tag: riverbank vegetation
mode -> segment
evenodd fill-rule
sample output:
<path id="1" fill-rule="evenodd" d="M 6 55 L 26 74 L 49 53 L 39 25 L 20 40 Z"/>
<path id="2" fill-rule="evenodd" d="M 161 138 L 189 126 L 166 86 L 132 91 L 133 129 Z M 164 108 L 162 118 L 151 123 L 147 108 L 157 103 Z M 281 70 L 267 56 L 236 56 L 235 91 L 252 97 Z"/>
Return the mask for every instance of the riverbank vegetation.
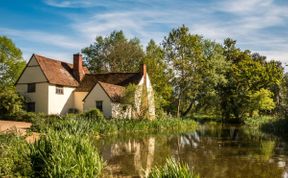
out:
<path id="1" fill-rule="evenodd" d="M 147 134 L 160 133 L 167 134 L 194 131 L 197 125 L 195 121 L 169 118 L 151 121 L 145 120 L 107 120 L 97 112 L 93 111 L 88 112 L 80 115 L 71 114 L 64 117 L 54 116 L 46 116 L 40 115 L 32 120 L 32 125 L 31 130 L 39 132 L 41 137 L 32 144 L 27 143 L 23 137 L 14 133 L 2 134 L 0 136 L 1 143 L 0 146 L 0 152 L 1 158 L 0 163 L 0 176 L 47 177 L 100 177 L 106 164 L 99 155 L 95 145 L 99 137 L 120 134 L 139 134 L 143 135 Z M 179 171 L 182 172 L 181 168 Z"/>
<path id="2" fill-rule="evenodd" d="M 185 163 L 178 162 L 174 159 L 172 158 L 168 158 L 166 161 L 165 165 L 160 167 L 155 166 L 148 177 L 151 178 L 163 178 L 167 177 L 176 178 L 200 178 L 200 176 L 191 172 L 188 166 L 189 165 L 183 164 Z"/>

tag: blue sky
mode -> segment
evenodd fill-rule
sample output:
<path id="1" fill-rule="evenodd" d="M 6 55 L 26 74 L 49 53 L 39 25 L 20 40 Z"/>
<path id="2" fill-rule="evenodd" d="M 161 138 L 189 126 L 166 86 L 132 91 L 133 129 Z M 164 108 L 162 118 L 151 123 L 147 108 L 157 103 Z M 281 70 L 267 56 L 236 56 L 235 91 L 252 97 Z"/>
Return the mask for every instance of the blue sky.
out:
<path id="1" fill-rule="evenodd" d="M 190 28 L 191 33 L 201 34 L 205 37 L 222 43 L 225 38 L 230 37 L 237 40 L 238 46 L 242 49 L 248 49 L 266 56 L 270 59 L 281 60 L 284 64 L 288 62 L 288 0 L 282 0 L 168 0 L 0 0 L 0 35 L 5 35 L 12 39 L 22 51 L 25 59 L 28 60 L 33 53 L 36 53 L 70 62 L 72 61 L 72 54 L 78 52 L 93 42 L 96 36 L 102 35 L 107 36 L 114 30 L 123 30 L 126 35 L 131 38 L 136 36 L 140 39 L 144 47 L 151 38 L 160 43 L 170 30 L 184 24 Z"/>

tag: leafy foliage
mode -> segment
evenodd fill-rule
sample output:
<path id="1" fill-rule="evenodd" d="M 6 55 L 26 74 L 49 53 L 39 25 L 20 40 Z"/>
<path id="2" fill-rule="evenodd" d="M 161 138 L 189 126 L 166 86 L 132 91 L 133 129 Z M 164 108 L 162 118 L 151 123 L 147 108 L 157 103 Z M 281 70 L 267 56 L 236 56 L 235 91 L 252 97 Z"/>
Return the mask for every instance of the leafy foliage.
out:
<path id="1" fill-rule="evenodd" d="M 105 118 L 103 114 L 100 110 L 96 109 L 92 109 L 90 110 L 85 112 L 81 114 L 83 117 L 90 119 L 100 120 L 104 120 Z"/>
<path id="2" fill-rule="evenodd" d="M 229 63 L 225 62 L 221 45 L 204 39 L 198 35 L 192 35 L 187 27 L 183 26 L 176 29 L 173 29 L 163 41 L 163 45 L 165 53 L 165 59 L 168 66 L 173 73 L 171 82 L 174 89 L 174 94 L 177 105 L 177 116 L 184 116 L 188 114 L 195 102 L 203 98 L 214 91 L 216 86 L 220 83 L 225 83 L 226 80 L 224 75 Z"/>
<path id="3" fill-rule="evenodd" d="M 138 71 L 139 67 L 142 62 L 144 55 L 144 53 L 140 43 L 139 39 L 136 38 L 128 40 L 122 31 L 113 31 L 109 36 L 105 37 L 100 36 L 96 37 L 96 41 L 88 47 L 82 49 L 83 54 L 85 54 L 84 60 L 88 68 L 91 72 L 99 72 L 97 73 L 106 72 L 125 72 Z"/>
<path id="4" fill-rule="evenodd" d="M 274 102 L 272 96 L 279 96 L 279 92 L 280 82 L 282 78 L 283 68 L 278 63 L 274 61 L 268 62 L 265 61 L 265 57 L 260 56 L 251 54 L 250 51 L 242 51 L 236 47 L 236 41 L 230 39 L 226 39 L 224 43 L 224 53 L 226 60 L 231 62 L 232 64 L 231 68 L 227 71 L 226 76 L 227 80 L 228 80 L 227 84 L 218 86 L 218 90 L 221 100 L 221 108 L 223 113 L 223 117 L 227 119 L 232 115 L 237 119 L 241 119 L 248 113 L 252 110 L 270 110 L 275 107 Z M 270 73 L 270 71 L 274 71 L 275 75 Z M 269 93 L 273 91 L 273 95 Z"/>
<path id="5" fill-rule="evenodd" d="M 5 36 L 0 36 L 0 85 L 1 87 L 6 86 L 10 86 L 14 85 L 14 84 L 20 75 L 25 66 L 25 62 L 22 57 L 22 53 L 20 49 L 16 47 L 14 43 L 10 39 Z"/>
<path id="6" fill-rule="evenodd" d="M 159 46 L 152 40 L 151 39 L 146 48 L 146 54 L 144 60 L 144 62 L 147 66 L 147 71 L 153 87 L 154 91 L 156 107 L 156 111 L 158 112 L 162 110 L 162 108 L 166 108 L 169 106 L 172 94 L 173 88 L 172 90 L 172 86 L 169 82 L 172 76 L 171 75 L 171 70 L 168 70 L 164 58 L 164 53 L 163 49 Z"/>
<path id="7" fill-rule="evenodd" d="M 0 113 L 3 114 L 13 114 L 21 111 L 23 106 L 23 99 L 17 92 L 15 88 L 16 87 L 10 87 L 6 86 L 8 87 L 0 87 Z"/>

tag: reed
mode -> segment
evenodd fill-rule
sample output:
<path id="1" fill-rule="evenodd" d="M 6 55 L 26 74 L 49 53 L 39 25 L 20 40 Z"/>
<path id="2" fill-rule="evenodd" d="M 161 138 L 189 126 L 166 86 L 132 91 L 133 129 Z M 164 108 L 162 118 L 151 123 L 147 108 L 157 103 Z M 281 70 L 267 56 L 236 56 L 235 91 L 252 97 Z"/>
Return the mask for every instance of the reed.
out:
<path id="1" fill-rule="evenodd" d="M 154 167 L 148 177 L 151 178 L 199 178 L 199 175 L 195 174 L 189 170 L 189 168 L 187 164 L 182 163 L 178 162 L 173 158 L 168 158 L 166 161 L 165 165 L 161 167 Z"/>

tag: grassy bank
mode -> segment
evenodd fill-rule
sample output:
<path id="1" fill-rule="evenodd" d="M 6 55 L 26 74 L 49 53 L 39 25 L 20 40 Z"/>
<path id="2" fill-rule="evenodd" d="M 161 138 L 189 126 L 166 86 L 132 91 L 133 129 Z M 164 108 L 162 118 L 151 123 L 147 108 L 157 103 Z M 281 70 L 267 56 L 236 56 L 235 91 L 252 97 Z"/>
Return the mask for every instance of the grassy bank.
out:
<path id="1" fill-rule="evenodd" d="M 89 118 L 73 116 L 67 116 L 63 118 L 55 117 L 39 118 L 33 119 L 32 124 L 32 130 L 38 132 L 46 132 L 47 129 L 59 130 L 68 129 L 69 132 L 73 134 L 77 134 L 75 130 L 77 130 L 76 128 L 80 127 L 87 131 L 86 133 L 98 135 L 106 135 L 115 134 L 122 133 L 120 134 L 131 133 L 151 134 L 160 133 L 180 133 L 195 130 L 197 126 L 196 122 L 192 120 L 171 118 L 167 119 L 156 119 L 152 121 L 146 120 L 125 120 L 127 119 L 118 120 L 114 119 L 110 120 L 94 118 Z"/>
<path id="2" fill-rule="evenodd" d="M 90 141 L 89 137 L 82 134 L 78 135 L 69 133 L 63 130 L 58 132 L 49 129 L 45 134 L 42 134 L 41 138 L 33 144 L 26 143 L 25 138 L 12 133 L 0 135 L 0 177 L 98 177 L 101 175 L 104 164 L 97 151 Z M 82 131 L 78 131 L 79 134 Z"/>
<path id="3" fill-rule="evenodd" d="M 27 143 L 24 138 L 13 133 L 0 135 L 0 154 L 1 158 L 0 163 L 0 177 L 88 177 L 101 177 L 105 164 L 99 155 L 95 145 L 98 137 L 119 134 L 123 135 L 128 134 L 137 134 L 142 135 L 149 134 L 164 133 L 171 134 L 196 130 L 197 124 L 194 120 L 176 119 L 177 118 L 162 119 L 157 119 L 152 121 L 144 120 L 107 120 L 98 115 L 89 114 L 73 115 L 68 115 L 64 117 L 54 116 L 34 115 L 30 118 L 32 122 L 31 130 L 42 133 L 40 139 L 33 144 Z M 174 169 L 168 174 L 174 175 L 175 171 L 180 171 L 179 176 L 184 169 Z M 158 175 L 167 169 L 178 167 L 169 167 L 164 169 L 158 169 Z M 184 172 L 188 174 L 189 169 Z M 174 166 L 178 165 L 174 162 Z"/>
<path id="4" fill-rule="evenodd" d="M 260 131 L 267 134 L 271 134 L 283 139 L 287 140 L 288 138 L 288 119 L 282 118 L 283 117 L 269 116 L 260 116 L 258 117 L 253 117 L 245 119 L 245 123 L 249 128 Z"/>

